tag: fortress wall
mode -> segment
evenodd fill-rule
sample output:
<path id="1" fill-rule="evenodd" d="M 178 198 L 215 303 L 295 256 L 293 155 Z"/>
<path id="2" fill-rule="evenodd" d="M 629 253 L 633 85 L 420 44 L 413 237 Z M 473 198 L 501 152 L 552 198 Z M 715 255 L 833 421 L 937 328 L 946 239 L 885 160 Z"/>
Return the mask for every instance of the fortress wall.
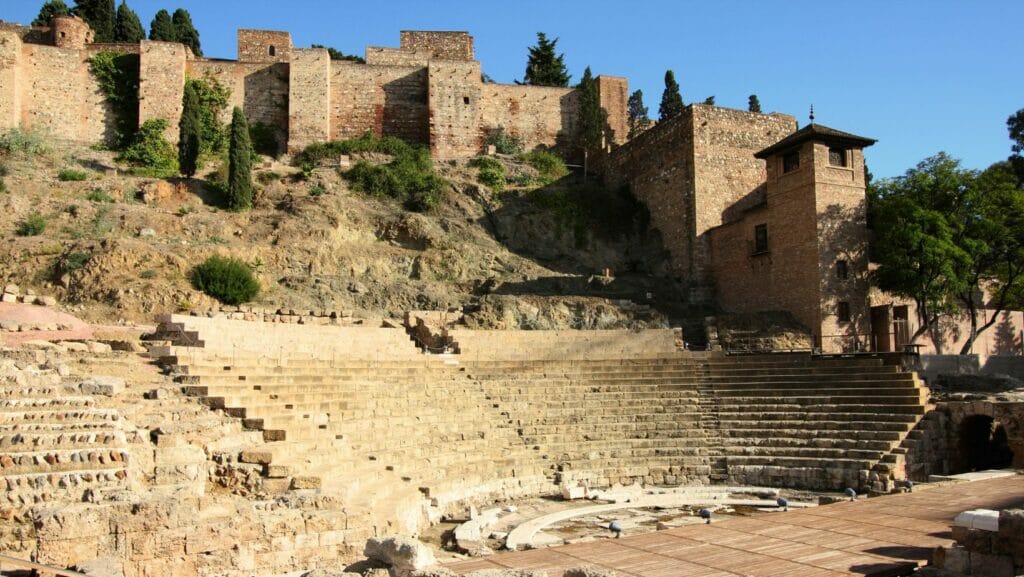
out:
<path id="1" fill-rule="evenodd" d="M 144 40 L 141 44 L 139 100 L 139 125 L 150 119 L 164 119 L 168 121 L 165 137 L 170 143 L 177 143 L 179 135 L 178 124 L 181 114 L 188 48 L 179 43 L 148 41 Z"/>
<path id="2" fill-rule="evenodd" d="M 463 158 L 477 155 L 481 152 L 483 140 L 481 130 L 481 70 L 479 62 L 432 61 L 428 67 L 429 81 L 428 102 L 430 119 L 431 149 L 433 156 L 438 159 Z"/>
<path id="3" fill-rule="evenodd" d="M 430 31 L 400 31 L 400 46 L 402 50 L 425 51 L 431 53 L 434 59 L 447 60 L 470 61 L 474 60 L 474 39 L 466 32 Z"/>
<path id="4" fill-rule="evenodd" d="M 30 129 L 41 131 L 53 138 L 63 140 L 84 140 L 83 128 L 86 124 L 86 103 L 89 93 L 87 86 L 94 89 L 95 85 L 84 61 L 82 51 L 38 45 L 25 45 L 23 51 L 22 126 Z"/>
<path id="5" fill-rule="evenodd" d="M 22 63 L 22 53 L 23 47 L 21 39 L 17 31 L 0 29 L 0 130 L 6 130 L 18 127 L 21 115 Z"/>
<path id="6" fill-rule="evenodd" d="M 190 77 L 197 78 L 209 77 L 215 79 L 230 90 L 229 104 L 222 113 L 220 120 L 225 123 L 230 123 L 233 106 L 242 107 L 250 124 L 258 122 L 277 127 L 280 133 L 280 142 L 284 143 L 287 132 L 289 91 L 289 65 L 285 63 L 247 63 L 228 61 L 204 60 L 188 61 L 187 72 Z"/>
<path id="7" fill-rule="evenodd" d="M 331 122 L 330 139 L 358 138 L 368 131 L 380 136 L 395 136 L 411 142 L 425 144 L 429 143 L 427 95 L 427 71 L 425 67 L 413 66 L 371 66 L 353 62 L 335 61 L 331 63 Z"/>
<path id="8" fill-rule="evenodd" d="M 410 50 L 382 47 L 367 47 L 365 55 L 366 64 L 372 66 L 397 66 L 426 67 L 432 55 L 429 50 Z"/>
<path id="9" fill-rule="evenodd" d="M 607 126 L 612 131 L 608 139 L 610 144 L 621 144 L 627 141 L 629 129 L 628 124 L 628 102 L 629 94 L 628 79 L 623 77 L 597 76 L 597 81 L 600 98 L 600 105 L 608 113 Z"/>
<path id="10" fill-rule="evenodd" d="M 651 215 L 651 226 L 660 231 L 665 247 L 669 252 L 669 267 L 675 276 L 688 277 L 691 271 L 691 252 L 695 237 L 693 196 L 694 178 L 692 118 L 689 114 L 661 122 L 621 147 L 614 150 L 606 160 L 606 180 L 611 187 L 628 185 L 635 196 L 648 207 Z"/>
<path id="11" fill-rule="evenodd" d="M 280 31 L 252 30 L 240 29 L 237 36 L 238 58 L 240 62 L 266 63 L 271 62 L 287 63 L 291 60 L 293 49 L 290 33 Z"/>
<path id="12" fill-rule="evenodd" d="M 330 140 L 331 110 L 331 63 L 327 49 L 297 49 L 293 51 L 289 77 L 290 93 L 288 106 L 289 112 L 288 132 L 289 136 L 288 147 L 289 151 L 297 151 L 312 143 Z"/>
<path id="13" fill-rule="evenodd" d="M 495 84 L 488 83 L 481 86 L 481 112 L 482 128 L 486 131 L 500 127 L 521 139 L 527 151 L 540 146 L 554 147 L 570 139 L 574 132 L 578 106 L 578 97 L 574 89 L 566 88 Z"/>

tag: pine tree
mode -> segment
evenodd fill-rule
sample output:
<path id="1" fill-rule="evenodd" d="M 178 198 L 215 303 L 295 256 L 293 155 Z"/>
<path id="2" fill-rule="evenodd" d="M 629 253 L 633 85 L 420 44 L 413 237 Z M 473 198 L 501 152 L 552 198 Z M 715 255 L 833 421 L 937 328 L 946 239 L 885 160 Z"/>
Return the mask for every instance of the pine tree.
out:
<path id="1" fill-rule="evenodd" d="M 161 9 L 156 14 L 150 26 L 149 40 L 155 41 L 176 42 L 176 37 L 174 27 L 170 13 L 166 10 Z"/>
<path id="2" fill-rule="evenodd" d="M 232 117 L 229 151 L 228 202 L 229 208 L 236 210 L 244 210 L 251 207 L 253 194 L 251 175 L 252 151 L 247 121 L 241 108 L 235 106 Z"/>
<path id="3" fill-rule="evenodd" d="M 78 0 L 72 12 L 87 22 L 94 31 L 95 43 L 109 43 L 114 41 L 115 8 L 114 0 Z"/>
<path id="4" fill-rule="evenodd" d="M 628 138 L 631 139 L 637 136 L 649 128 L 651 124 L 648 109 L 643 102 L 643 91 L 638 89 L 629 96 L 628 103 L 629 129 Z"/>
<path id="5" fill-rule="evenodd" d="M 757 94 L 751 94 L 748 99 L 748 111 L 758 113 L 762 112 L 760 103 Z"/>
<path id="6" fill-rule="evenodd" d="M 61 16 L 67 16 L 72 12 L 63 0 L 49 0 L 43 4 L 37 17 L 32 21 L 31 26 L 38 27 L 49 27 L 54 17 Z"/>
<path id="7" fill-rule="evenodd" d="M 673 70 L 667 70 L 665 74 L 665 87 L 659 109 L 659 118 L 663 121 L 681 113 L 684 107 L 684 103 L 680 91 L 679 85 L 675 79 Z"/>
<path id="8" fill-rule="evenodd" d="M 172 20 L 175 36 L 175 40 L 189 47 L 195 56 L 199 57 L 203 56 L 200 44 L 199 32 L 194 28 L 189 11 L 179 8 L 173 13 Z"/>
<path id="9" fill-rule="evenodd" d="M 707 97 L 704 102 L 705 105 L 714 106 L 715 106 L 715 96 L 713 95 L 708 97 Z"/>
<path id="10" fill-rule="evenodd" d="M 556 46 L 558 38 L 549 41 L 543 32 L 537 32 L 538 44 L 530 48 L 524 82 L 529 85 L 567 87 L 570 77 L 564 62 L 564 54 L 556 54 Z"/>
<path id="11" fill-rule="evenodd" d="M 133 43 L 137 43 L 147 37 L 145 31 L 138 16 L 131 8 L 127 6 L 126 1 L 122 1 L 116 12 L 115 21 L 114 36 L 115 42 Z"/>
<path id="12" fill-rule="evenodd" d="M 183 103 L 183 110 L 179 125 L 179 138 L 178 149 L 180 173 L 187 178 L 191 178 L 196 174 L 201 140 L 201 103 L 193 83 L 186 82 L 184 90 Z"/>
<path id="13" fill-rule="evenodd" d="M 593 76 L 589 66 L 585 70 L 583 77 L 577 88 L 579 95 L 578 121 L 579 141 L 584 153 L 584 182 L 587 178 L 589 152 L 602 146 L 607 122 L 607 112 L 601 108 L 599 91 L 597 83 Z"/>

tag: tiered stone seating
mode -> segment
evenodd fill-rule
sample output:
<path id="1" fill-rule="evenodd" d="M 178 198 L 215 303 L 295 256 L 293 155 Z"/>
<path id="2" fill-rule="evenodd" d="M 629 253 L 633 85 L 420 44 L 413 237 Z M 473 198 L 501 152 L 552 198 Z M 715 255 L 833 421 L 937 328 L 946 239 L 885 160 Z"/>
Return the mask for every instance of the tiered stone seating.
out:
<path id="1" fill-rule="evenodd" d="M 33 379 L 21 384 L 0 378 L 0 486 L 3 490 L 0 505 L 8 507 L 27 507 L 50 501 L 80 501 L 87 490 L 101 492 L 126 488 L 128 473 L 128 452 L 125 436 L 120 427 L 120 419 L 116 410 L 98 408 L 92 397 L 71 393 L 59 384 L 59 379 Z"/>
<path id="2" fill-rule="evenodd" d="M 594 330 L 590 331 L 572 330 L 542 331 L 489 331 L 458 329 L 447 331 L 455 348 L 463 358 L 471 360 L 570 360 L 648 357 L 678 353 L 677 341 L 682 337 L 678 330 L 668 329 L 630 330 Z"/>
<path id="3" fill-rule="evenodd" d="M 742 357 L 708 361 L 703 394 L 709 398 L 703 410 L 714 410 L 722 443 L 716 449 L 725 462 L 728 479 L 735 483 L 826 489 L 861 488 L 868 487 L 870 472 L 890 456 L 924 413 L 927 394 L 913 374 L 899 373 L 896 367 L 882 365 L 879 359 L 812 360 L 806 355 Z"/>

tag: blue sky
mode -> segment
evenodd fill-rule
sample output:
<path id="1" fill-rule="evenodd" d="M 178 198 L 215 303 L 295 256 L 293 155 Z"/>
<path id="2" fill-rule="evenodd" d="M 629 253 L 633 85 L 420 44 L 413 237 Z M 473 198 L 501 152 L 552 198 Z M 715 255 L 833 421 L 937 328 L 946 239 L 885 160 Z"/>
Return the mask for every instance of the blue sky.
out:
<path id="1" fill-rule="evenodd" d="M 653 117 L 657 114 L 665 69 L 674 69 L 686 103 L 715 95 L 718 105 L 745 109 L 749 93 L 757 93 L 765 111 L 793 113 L 805 125 L 809 106 L 814 103 L 817 122 L 880 140 L 868 153 L 868 163 L 876 176 L 896 176 L 929 155 L 945 150 L 971 168 L 981 168 L 1010 154 L 1005 118 L 1024 105 L 1024 76 L 1020 60 L 1024 52 L 1024 0 L 865 0 L 854 2 L 783 0 L 656 1 L 414 0 L 366 2 L 294 0 L 128 0 L 147 26 L 158 9 L 182 7 L 190 10 L 207 56 L 235 58 L 235 28 L 288 29 L 296 46 L 328 44 L 348 53 L 362 54 L 365 45 L 396 46 L 401 29 L 467 30 L 475 37 L 477 55 L 485 72 L 500 83 L 522 78 L 527 51 L 539 30 L 557 38 L 575 81 L 588 64 L 594 72 L 629 77 L 631 90 L 641 88 Z M 0 0 L 0 20 L 27 23 L 34 18 L 43 0 Z"/>

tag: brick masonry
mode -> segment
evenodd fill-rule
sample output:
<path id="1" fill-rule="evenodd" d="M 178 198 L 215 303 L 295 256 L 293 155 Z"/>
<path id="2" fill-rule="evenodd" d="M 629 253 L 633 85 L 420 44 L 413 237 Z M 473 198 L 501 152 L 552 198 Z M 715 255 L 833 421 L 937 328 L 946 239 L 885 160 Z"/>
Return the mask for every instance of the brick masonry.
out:
<path id="1" fill-rule="evenodd" d="M 179 43 L 147 41 L 141 42 L 139 100 L 139 119 L 140 125 L 148 120 L 163 119 L 168 120 L 164 138 L 173 143 L 178 143 L 178 121 L 181 116 L 187 58 L 191 55 L 191 51 L 183 45 Z"/>
<path id="2" fill-rule="evenodd" d="M 330 82 L 331 68 L 329 55 L 326 49 L 297 49 L 292 54 L 289 83 L 290 89 L 288 130 L 289 134 L 289 150 L 298 150 L 312 143 L 330 140 L 330 117 L 331 103 Z"/>

